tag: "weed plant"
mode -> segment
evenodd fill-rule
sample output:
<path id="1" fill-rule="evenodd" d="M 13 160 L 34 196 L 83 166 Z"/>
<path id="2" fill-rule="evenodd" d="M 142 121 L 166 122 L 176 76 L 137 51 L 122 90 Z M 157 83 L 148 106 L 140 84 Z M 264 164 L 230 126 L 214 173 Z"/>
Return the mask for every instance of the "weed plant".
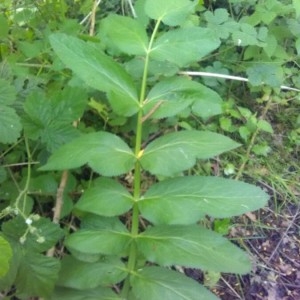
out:
<path id="1" fill-rule="evenodd" d="M 1 195 L 0 270 L 0 289 L 4 298 L 87 299 L 219 299 L 209 289 L 184 275 L 183 268 L 198 268 L 219 279 L 220 272 L 242 274 L 251 272 L 251 261 L 247 253 L 224 237 L 222 230 L 211 230 L 203 221 L 207 217 L 223 220 L 259 209 L 267 204 L 268 196 L 260 187 L 236 180 L 243 176 L 253 155 L 267 156 L 271 148 L 262 138 L 261 133 L 273 134 L 273 128 L 267 117 L 274 105 L 281 105 L 280 89 L 284 88 L 282 63 L 296 64 L 296 54 L 286 53 L 281 45 L 296 36 L 296 23 L 291 19 L 283 19 L 289 25 L 283 34 L 274 20 L 279 16 L 300 15 L 297 3 L 286 5 L 270 1 L 254 6 L 258 10 L 251 14 L 254 2 L 245 8 L 242 0 L 225 8 L 207 10 L 196 1 L 184 0 L 139 0 L 124 6 L 134 17 L 111 13 L 120 11 L 114 6 L 100 12 L 96 28 L 96 1 L 90 16 L 89 35 L 81 28 L 87 19 L 75 20 L 76 10 L 63 1 L 32 4 L 24 1 L 18 10 L 6 2 L 0 6 L 6 13 L 0 17 L 1 59 L 0 99 L 1 157 L 4 163 L 0 170 Z M 202 80 L 189 76 L 189 72 L 199 70 L 225 74 L 232 70 L 246 73 L 252 92 L 256 94 L 255 106 L 264 105 L 261 111 L 255 110 L 233 97 L 221 99 L 230 89 L 243 91 L 234 82 L 228 91 L 225 81 L 211 76 Z M 214 159 L 229 150 L 222 170 L 228 178 L 209 175 Z M 86 15 L 91 6 L 75 4 L 80 14 Z M 297 143 L 297 125 L 290 133 L 291 146 Z M 259 12 L 268 11 L 267 18 L 263 20 Z M 235 154 L 238 158 L 238 168 L 232 160 Z M 14 53 L 10 48 L 11 43 L 17 49 Z M 292 84 L 299 79 L 292 77 Z"/>

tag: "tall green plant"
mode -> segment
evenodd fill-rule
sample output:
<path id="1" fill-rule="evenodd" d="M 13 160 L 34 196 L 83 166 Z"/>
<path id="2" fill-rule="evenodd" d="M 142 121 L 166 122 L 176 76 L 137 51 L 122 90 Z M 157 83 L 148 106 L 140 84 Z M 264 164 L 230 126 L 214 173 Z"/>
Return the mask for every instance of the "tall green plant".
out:
<path id="1" fill-rule="evenodd" d="M 218 299 L 215 295 L 195 281 L 172 269 L 172 266 L 200 268 L 206 271 L 225 272 L 244 274 L 251 270 L 251 264 L 247 254 L 219 234 L 205 228 L 199 223 L 206 215 L 217 218 L 232 217 L 264 206 L 268 197 L 261 189 L 245 183 L 216 177 L 186 176 L 184 172 L 192 167 L 198 159 L 207 159 L 236 148 L 240 144 L 222 135 L 207 131 L 185 130 L 170 132 L 149 142 L 143 139 L 143 133 L 154 120 L 171 117 L 187 111 L 204 118 L 210 117 L 221 113 L 222 100 L 214 91 L 186 77 L 176 75 L 178 70 L 191 65 L 219 47 L 221 41 L 211 29 L 195 26 L 189 19 L 198 1 L 180 0 L 148 0 L 138 1 L 137 10 L 139 17 L 135 19 L 111 14 L 100 23 L 101 45 L 60 33 L 51 35 L 50 42 L 56 54 L 67 67 L 90 87 L 106 93 L 109 104 L 115 114 L 135 120 L 135 131 L 134 148 L 127 144 L 126 140 L 112 133 L 104 131 L 83 134 L 56 150 L 45 165 L 39 169 L 44 171 L 74 169 L 87 164 L 100 175 L 83 194 L 75 206 L 74 212 L 81 220 L 79 229 L 66 236 L 64 243 L 70 253 L 63 256 L 60 264 L 39 254 L 51 246 L 62 234 L 44 220 L 25 219 L 33 235 L 37 232 L 32 228 L 50 228 L 43 231 L 46 244 L 40 238 L 35 258 L 15 266 L 15 270 L 34 272 L 39 283 L 33 286 L 32 295 L 55 299 L 140 299 L 144 300 L 171 299 Z M 133 185 L 128 189 L 118 180 L 117 176 L 133 172 Z M 0 246 L 13 256 L 3 236 Z M 144 179 L 148 174 L 156 179 L 148 182 L 144 191 Z M 28 282 L 22 280 L 18 287 L 21 291 Z M 46 240 L 53 231 L 55 236 L 51 241 Z M 11 226 L 7 225 L 5 233 L 8 237 Z M 32 239 L 25 242 L 33 244 L 36 240 Z M 168 27 L 169 31 L 161 31 L 162 27 Z M 48 289 L 42 291 L 43 283 Z M 15 248 L 15 253 L 22 250 Z M 14 282 L 8 278 L 6 282 Z"/>

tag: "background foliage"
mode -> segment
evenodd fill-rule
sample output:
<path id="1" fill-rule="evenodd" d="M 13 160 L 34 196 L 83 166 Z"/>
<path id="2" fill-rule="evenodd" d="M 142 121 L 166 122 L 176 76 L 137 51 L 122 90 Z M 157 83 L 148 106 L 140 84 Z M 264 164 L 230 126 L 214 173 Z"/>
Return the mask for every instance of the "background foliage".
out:
<path id="1" fill-rule="evenodd" d="M 0 145 L 1 152 L 0 181 L 1 232 L 0 237 L 0 287 L 3 297 L 25 299 L 34 296 L 56 299 L 76 299 L 71 289 L 76 289 L 76 297 L 89 297 L 93 299 L 120 299 L 116 293 L 99 285 L 119 287 L 117 283 L 123 281 L 127 275 L 125 263 L 109 254 L 127 256 L 130 241 L 125 217 L 133 202 L 131 191 L 134 178 L 131 171 L 137 159 L 132 150 L 135 145 L 136 115 L 140 108 L 137 87 L 142 85 L 145 49 L 149 42 L 154 42 L 148 67 L 147 102 L 143 108 L 143 121 L 141 165 L 147 172 L 142 179 L 143 200 L 139 206 L 142 217 L 156 225 L 145 230 L 136 241 L 141 254 L 137 263 L 143 266 L 145 260 L 162 265 L 181 265 L 206 269 L 205 264 L 195 265 L 196 258 L 176 252 L 166 261 L 167 254 L 178 246 L 178 231 L 186 242 L 199 238 L 199 243 L 185 251 L 199 250 L 213 234 L 204 227 L 200 235 L 189 225 L 190 236 L 185 236 L 182 227 L 170 227 L 175 218 L 177 224 L 192 224 L 207 215 L 217 218 L 225 218 L 244 213 L 239 209 L 232 211 L 244 194 L 239 195 L 240 186 L 253 194 L 251 185 L 236 186 L 233 179 L 243 178 L 249 182 L 265 181 L 294 201 L 297 177 L 300 127 L 298 91 L 281 89 L 280 86 L 299 87 L 300 9 L 298 1 L 241 1 L 173 1 L 173 5 L 156 5 L 156 1 L 138 1 L 101 1 L 96 11 L 95 1 L 1 1 L 0 30 Z M 178 293 L 194 299 L 200 294 L 215 299 L 205 288 L 177 272 L 150 265 L 131 277 L 132 299 L 155 299 L 157 290 L 162 297 L 169 297 L 158 286 L 164 280 L 169 287 L 178 286 Z M 202 215 L 190 215 L 186 220 L 183 204 L 178 211 L 172 210 L 175 187 L 182 186 L 181 193 L 191 193 L 189 207 L 197 207 L 198 186 L 207 186 L 200 192 L 208 196 L 215 191 L 215 185 L 228 190 L 233 185 L 229 213 L 202 203 Z M 175 77 L 178 72 L 199 71 L 247 77 L 249 82 L 231 81 L 212 76 Z M 232 178 L 223 184 L 223 178 L 214 178 L 211 185 L 188 176 L 166 179 L 178 175 L 216 175 Z M 156 235 L 169 237 L 167 244 L 159 245 L 161 256 L 155 256 L 151 250 Z M 58 170 L 74 169 L 65 181 L 59 172 L 41 172 L 39 168 L 48 161 L 46 168 Z M 55 204 L 60 197 L 64 201 L 59 216 L 52 222 Z M 95 195 L 108 199 L 113 196 L 119 204 L 112 208 L 109 201 L 99 203 Z M 157 19 L 164 15 L 155 40 L 150 40 Z M 233 267 L 232 272 L 243 273 L 249 271 L 247 264 L 243 268 L 228 261 Z M 215 144 L 203 147 L 194 141 L 215 139 Z M 108 178 L 97 177 L 96 173 L 106 176 L 119 176 L 120 183 Z M 63 236 L 70 255 L 64 255 Z M 182 147 L 188 155 L 188 160 L 178 152 Z M 161 95 L 172 102 L 161 105 Z M 280 179 L 291 168 L 296 172 L 285 175 L 286 182 Z M 79 228 L 83 230 L 69 235 L 70 229 Z M 57 245 L 55 257 L 48 250 Z M 178 133 L 176 141 L 172 131 L 187 129 Z M 75 278 L 73 274 L 86 274 L 85 278 Z M 101 60 L 101 68 L 90 68 Z M 161 197 L 159 205 L 150 199 Z M 184 9 L 175 9 L 184 3 L 188 3 Z M 154 186 L 155 176 L 162 181 Z M 250 204 L 247 211 L 259 208 Z M 214 218 L 209 220 L 209 227 L 213 227 Z M 227 150 L 233 150 L 228 154 L 217 156 Z M 137 14 L 136 20 L 125 17 Z M 217 272 L 227 271 L 218 265 Z M 224 134 L 235 141 L 230 140 L 217 134 Z M 95 229 L 99 240 L 93 240 Z M 220 246 L 226 240 L 220 237 Z M 105 217 L 96 218 L 97 213 Z"/>

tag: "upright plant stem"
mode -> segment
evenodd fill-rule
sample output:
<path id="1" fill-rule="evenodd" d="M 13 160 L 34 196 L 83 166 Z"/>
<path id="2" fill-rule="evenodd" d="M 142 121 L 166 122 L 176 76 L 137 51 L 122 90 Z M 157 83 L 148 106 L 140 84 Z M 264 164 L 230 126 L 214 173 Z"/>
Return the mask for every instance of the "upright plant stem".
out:
<path id="1" fill-rule="evenodd" d="M 69 174 L 67 170 L 64 170 L 61 177 L 59 188 L 57 189 L 55 205 L 53 209 L 54 213 L 53 214 L 53 223 L 58 224 L 60 224 L 59 223 L 61 216 L 63 204 L 63 199 L 64 193 L 67 183 Z M 47 256 L 49 257 L 53 257 L 55 252 L 56 247 L 54 246 L 47 251 Z"/>
<path id="2" fill-rule="evenodd" d="M 139 102 L 140 108 L 137 119 L 136 130 L 135 150 L 135 154 L 138 158 L 141 150 L 142 134 L 143 112 L 142 107 L 143 109 L 143 104 L 145 100 L 147 81 L 150 54 L 154 40 L 156 34 L 161 20 L 158 20 L 156 24 L 150 39 L 149 44 L 146 55 L 145 60 L 143 75 L 140 94 Z M 136 185 L 134 185 L 134 188 L 136 188 Z"/>
<path id="3" fill-rule="evenodd" d="M 139 211 L 137 202 L 140 197 L 141 192 L 141 167 L 138 159 L 141 155 L 142 136 L 143 118 L 143 104 L 145 100 L 149 62 L 149 56 L 151 51 L 155 36 L 157 32 L 161 20 L 158 20 L 153 31 L 146 54 L 143 75 L 140 93 L 139 102 L 140 108 L 137 117 L 136 131 L 135 148 L 135 155 L 137 159 L 135 164 L 134 177 L 134 188 L 133 195 L 136 202 L 134 203 L 132 212 L 131 225 L 131 234 L 133 238 L 137 237 L 139 230 Z M 135 269 L 137 257 L 137 247 L 135 241 L 133 241 L 130 247 L 130 249 L 127 267 L 130 275 Z M 128 276 L 124 283 L 122 291 L 122 295 L 126 300 L 130 289 L 130 284 Z"/>
<path id="4" fill-rule="evenodd" d="M 260 130 L 261 129 L 257 127 L 251 138 L 250 142 L 247 148 L 246 155 L 245 153 L 244 159 L 239 169 L 235 178 L 237 180 L 239 180 L 242 175 L 245 168 L 250 159 L 251 152 L 256 140 L 258 133 L 259 135 Z M 268 95 L 268 99 L 260 118 L 262 120 L 264 120 L 268 111 L 270 108 L 272 101 L 272 99 L 270 95 Z"/>
<path id="5" fill-rule="evenodd" d="M 27 176 L 24 189 L 21 191 L 16 200 L 15 203 L 16 208 L 20 211 L 18 212 L 24 213 L 26 205 L 27 193 L 28 192 L 31 178 L 31 164 L 32 160 L 31 151 L 30 151 L 28 139 L 25 136 L 24 141 L 27 154 L 28 165 L 27 170 Z M 20 207 L 20 202 L 22 198 L 24 199 L 22 207 Z"/>

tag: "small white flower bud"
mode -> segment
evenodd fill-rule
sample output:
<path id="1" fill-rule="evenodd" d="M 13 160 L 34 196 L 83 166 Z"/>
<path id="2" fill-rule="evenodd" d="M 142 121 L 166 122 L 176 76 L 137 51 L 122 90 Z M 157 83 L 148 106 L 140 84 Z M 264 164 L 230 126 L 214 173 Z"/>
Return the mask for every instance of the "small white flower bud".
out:
<path id="1" fill-rule="evenodd" d="M 34 221 L 38 221 L 40 219 L 40 215 L 36 214 L 32 214 L 34 215 L 31 215 L 31 219 Z"/>
<path id="2" fill-rule="evenodd" d="M 224 170 L 224 174 L 228 176 L 229 175 L 231 175 L 235 173 L 235 169 L 233 164 L 228 164 L 225 168 Z"/>
<path id="3" fill-rule="evenodd" d="M 43 236 L 39 236 L 36 241 L 39 243 L 44 243 L 45 242 L 45 238 Z"/>
<path id="4" fill-rule="evenodd" d="M 27 225 L 31 225 L 32 223 L 33 222 L 31 218 L 27 218 L 25 221 L 25 222 Z"/>
<path id="5" fill-rule="evenodd" d="M 19 240 L 21 244 L 24 244 L 26 240 L 26 236 L 22 236 L 22 238 L 21 236 Z"/>
<path id="6" fill-rule="evenodd" d="M 31 234 L 34 234 L 37 230 L 37 228 L 33 226 L 30 226 L 29 230 Z"/>

